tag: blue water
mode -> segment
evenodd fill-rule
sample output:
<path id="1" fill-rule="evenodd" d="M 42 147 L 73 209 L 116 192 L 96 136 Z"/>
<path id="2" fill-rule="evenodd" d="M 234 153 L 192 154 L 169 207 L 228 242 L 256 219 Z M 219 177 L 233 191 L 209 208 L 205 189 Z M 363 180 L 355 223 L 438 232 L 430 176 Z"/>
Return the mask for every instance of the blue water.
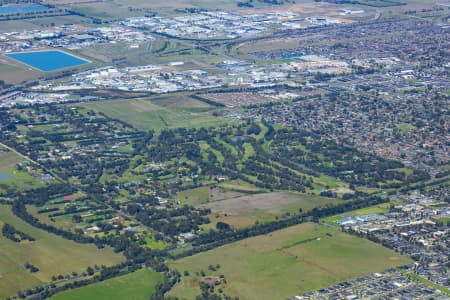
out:
<path id="1" fill-rule="evenodd" d="M 41 5 L 32 5 L 28 6 L 0 6 L 0 14 L 13 13 L 24 12 L 37 11 L 44 10 L 48 9 L 48 7 Z"/>
<path id="2" fill-rule="evenodd" d="M 0 180 L 5 180 L 14 178 L 10 175 L 11 174 L 6 173 L 0 173 Z"/>
<path id="3" fill-rule="evenodd" d="M 28 65 L 39 70 L 47 72 L 65 68 L 77 66 L 82 65 L 88 63 L 88 61 L 84 60 L 61 51 L 49 50 L 50 51 L 25 52 L 6 54 L 5 55 L 24 64 Z"/>

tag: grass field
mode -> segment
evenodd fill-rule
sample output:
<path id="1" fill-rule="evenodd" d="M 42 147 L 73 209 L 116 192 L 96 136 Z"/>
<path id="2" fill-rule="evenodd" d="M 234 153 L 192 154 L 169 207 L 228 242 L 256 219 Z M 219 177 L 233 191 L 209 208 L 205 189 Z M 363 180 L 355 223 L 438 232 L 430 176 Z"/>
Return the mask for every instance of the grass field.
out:
<path id="1" fill-rule="evenodd" d="M 211 188 L 204 186 L 206 187 L 201 187 L 188 190 L 182 191 L 177 194 L 177 199 L 179 199 L 181 203 L 195 206 L 208 203 L 214 201 L 219 201 L 227 199 L 234 198 L 245 195 L 246 194 L 236 191 L 228 190 L 220 188 Z"/>
<path id="2" fill-rule="evenodd" d="M 212 215 L 220 215 L 216 218 L 212 218 L 212 225 L 219 221 L 225 222 L 235 227 L 239 227 L 251 225 L 257 221 L 262 222 L 272 221 L 282 215 L 287 213 L 291 214 L 299 212 L 300 209 L 305 212 L 311 210 L 316 207 L 320 207 L 329 204 L 339 204 L 342 200 L 306 194 L 289 192 L 274 192 L 272 193 L 262 193 L 231 198 L 218 201 L 212 201 L 202 206 L 212 209 Z"/>
<path id="3" fill-rule="evenodd" d="M 1 146 L 0 147 L 0 175 L 6 176 L 5 178 L 0 177 L 0 195 L 17 191 L 21 191 L 33 188 L 44 186 L 42 182 L 32 176 L 27 172 L 18 170 L 16 167 L 17 164 L 25 161 L 25 159 L 21 157 L 17 154 Z"/>
<path id="4" fill-rule="evenodd" d="M 450 217 L 441 217 L 436 219 L 441 223 L 446 225 L 450 225 Z"/>
<path id="5" fill-rule="evenodd" d="M 16 243 L 0 235 L 0 298 L 5 298 L 22 290 L 36 286 L 45 282 L 49 282 L 52 276 L 61 274 L 66 275 L 74 271 L 79 272 L 85 271 L 88 266 L 101 265 L 112 265 L 120 262 L 124 260 L 123 256 L 115 253 L 110 248 L 98 249 L 93 245 L 78 244 L 33 227 L 12 214 L 10 206 L 0 205 L 0 227 L 5 223 L 10 224 L 19 230 L 30 235 L 37 240 L 33 242 L 24 242 Z M 40 271 L 32 274 L 23 267 L 25 262 L 29 262 L 38 267 Z"/>
<path id="6" fill-rule="evenodd" d="M 229 190 L 245 192 L 256 192 L 260 191 L 260 189 L 253 185 L 249 183 L 245 182 L 241 180 L 232 180 L 234 181 L 229 181 L 223 182 L 219 184 L 219 187 Z"/>
<path id="7" fill-rule="evenodd" d="M 416 126 L 415 126 L 411 124 L 405 123 L 401 123 L 403 124 L 398 124 L 397 127 L 400 131 L 405 132 L 411 131 L 416 129 Z"/>
<path id="8" fill-rule="evenodd" d="M 119 300 L 147 300 L 149 296 L 154 292 L 156 284 L 162 281 L 162 275 L 152 270 L 146 269 L 141 269 L 136 272 L 108 280 L 81 288 L 67 291 L 56 295 L 50 298 L 53 300 L 83 300 L 87 299 L 106 300 L 112 299 Z"/>
<path id="9" fill-rule="evenodd" d="M 20 64 L 9 59 L 2 55 L 0 55 L 0 79 L 9 84 L 15 84 L 38 77 L 40 72 L 29 67 Z"/>
<path id="10" fill-rule="evenodd" d="M 356 277 L 410 263 L 410 259 L 401 256 L 370 241 L 346 234 L 337 230 L 313 223 L 306 223 L 264 235 L 247 239 L 176 261 L 168 264 L 182 273 L 189 271 L 190 276 L 184 276 L 181 283 L 175 286 L 168 294 L 184 299 L 193 299 L 200 293 L 199 286 L 202 271 L 208 276 L 217 276 L 224 275 L 227 283 L 222 282 L 217 288 L 221 288 L 228 295 L 242 299 L 257 299 L 262 300 L 283 299 L 309 291 L 321 288 Z M 209 271 L 209 265 L 221 265 L 217 271 Z"/>
<path id="11" fill-rule="evenodd" d="M 111 117 L 120 119 L 141 130 L 153 130 L 158 131 L 165 128 L 190 127 L 205 127 L 214 126 L 231 122 L 229 119 L 212 116 L 213 107 L 205 103 L 187 97 L 178 98 L 174 100 L 168 97 L 166 103 L 160 98 L 152 102 L 148 100 L 139 99 L 95 102 L 80 105 L 88 109 L 98 112 L 102 112 Z"/>
<path id="12" fill-rule="evenodd" d="M 165 249 L 169 246 L 168 244 L 163 242 L 164 241 L 158 241 L 156 240 L 152 237 L 148 237 L 144 240 L 146 241 L 146 245 L 147 247 L 152 249 L 161 250 Z"/>

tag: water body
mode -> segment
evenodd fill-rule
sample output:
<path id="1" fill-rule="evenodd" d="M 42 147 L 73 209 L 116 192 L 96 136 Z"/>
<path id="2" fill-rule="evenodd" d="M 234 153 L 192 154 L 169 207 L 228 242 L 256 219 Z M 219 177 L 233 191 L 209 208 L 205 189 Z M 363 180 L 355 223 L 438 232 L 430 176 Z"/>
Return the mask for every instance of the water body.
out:
<path id="1" fill-rule="evenodd" d="M 19 62 L 45 72 L 53 71 L 65 68 L 77 66 L 89 63 L 89 61 L 79 58 L 69 54 L 62 51 L 52 50 L 47 51 L 24 52 L 5 54 L 6 56 L 11 58 Z"/>
<path id="2" fill-rule="evenodd" d="M 9 173 L 0 173 L 0 180 L 2 180 L 13 179 L 13 175 L 12 177 Z"/>
<path id="3" fill-rule="evenodd" d="M 0 6 L 0 14 L 14 13 L 18 13 L 27 12 L 44 10 L 48 9 L 48 7 L 41 5 L 31 5 L 27 6 Z"/>

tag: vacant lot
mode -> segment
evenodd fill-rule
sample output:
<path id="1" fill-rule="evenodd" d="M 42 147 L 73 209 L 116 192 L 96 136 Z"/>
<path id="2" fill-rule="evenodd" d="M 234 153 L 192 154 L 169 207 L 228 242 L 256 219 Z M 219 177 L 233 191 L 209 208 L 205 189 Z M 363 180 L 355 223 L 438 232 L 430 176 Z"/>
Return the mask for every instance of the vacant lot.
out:
<path id="1" fill-rule="evenodd" d="M 263 96 L 253 92 L 245 92 L 235 93 L 229 92 L 231 93 L 215 93 L 201 94 L 197 96 L 207 100 L 229 107 L 233 107 L 246 106 L 250 105 L 264 103 L 273 102 L 276 100 L 269 97 Z"/>
<path id="2" fill-rule="evenodd" d="M 77 300 L 92 299 L 93 297 L 97 300 L 107 300 L 111 299 L 120 300 L 147 300 L 149 296 L 155 291 L 156 284 L 162 281 L 163 276 L 161 274 L 149 269 L 142 269 L 133 273 L 122 276 L 84 287 L 64 292 L 51 297 L 52 300 Z"/>
<path id="3" fill-rule="evenodd" d="M 182 282 L 174 287 L 170 294 L 181 299 L 193 299 L 200 293 L 199 282 L 202 278 L 201 271 L 207 276 L 217 276 L 224 275 L 226 283 L 222 280 L 218 288 L 222 288 L 225 294 L 243 299 L 257 299 L 261 300 L 284 299 L 288 297 L 324 287 L 356 277 L 384 270 L 411 262 L 410 260 L 367 240 L 352 236 L 331 228 L 312 223 L 306 223 L 272 233 L 268 235 L 251 238 L 176 261 L 170 263 L 171 267 L 176 269 L 183 273 L 187 270 L 190 276 L 183 276 Z M 209 265 L 220 266 L 216 271 L 211 271 Z"/>
<path id="4" fill-rule="evenodd" d="M 75 272 L 84 272 L 88 266 L 101 265 L 112 265 L 118 263 L 124 259 L 121 255 L 114 253 L 112 249 L 108 248 L 100 250 L 93 245 L 79 244 L 62 238 L 31 226 L 12 214 L 10 206 L 0 205 L 0 227 L 7 223 L 37 239 L 33 242 L 24 242 L 16 243 L 0 235 L 0 298 L 5 298 L 22 290 L 36 286 L 44 282 L 50 282 L 53 275 L 66 275 Z M 31 273 L 24 268 L 25 262 L 29 262 L 39 268 L 39 272 Z"/>
<path id="5" fill-rule="evenodd" d="M 0 80 L 2 80 L 6 83 L 11 84 L 15 84 L 20 83 L 27 80 L 33 79 L 39 76 L 40 72 L 29 67 L 20 64 L 9 59 L 2 55 L 0 55 Z"/>
<path id="6" fill-rule="evenodd" d="M 81 105 L 85 108 L 99 112 L 102 112 L 111 117 L 120 119 L 141 130 L 154 130 L 158 131 L 165 128 L 190 127 L 208 127 L 223 124 L 230 121 L 228 119 L 212 116 L 211 107 L 202 102 L 188 98 L 171 99 L 167 99 L 168 103 L 164 103 L 164 99 L 158 98 L 158 100 L 153 102 L 142 99 L 107 101 L 95 102 Z M 174 101 L 179 105 L 174 106 Z"/>
<path id="7" fill-rule="evenodd" d="M 249 183 L 245 182 L 241 180 L 235 180 L 231 181 L 221 182 L 218 186 L 224 189 L 234 191 L 242 192 L 255 193 L 260 191 L 260 189 L 253 185 Z"/>
<path id="8" fill-rule="evenodd" d="M 300 193 L 286 192 L 275 192 L 271 193 L 263 193 L 231 198 L 226 200 L 212 201 L 201 206 L 210 208 L 214 214 L 218 214 L 220 217 L 211 220 L 225 222 L 233 226 L 238 227 L 252 225 L 256 221 L 270 221 L 283 214 L 290 213 L 297 213 L 300 209 L 304 212 L 308 211 L 316 207 L 320 207 L 329 204 L 338 204 L 343 200 L 322 197 L 314 195 Z"/>
<path id="9" fill-rule="evenodd" d="M 224 212 L 233 215 L 237 215 L 245 213 L 256 212 L 260 210 L 275 214 L 288 211 L 297 208 L 297 212 L 300 207 L 303 211 L 307 211 L 317 207 L 323 206 L 327 204 L 336 204 L 342 201 L 338 199 L 328 198 L 313 195 L 289 192 L 274 192 L 272 193 L 265 193 L 250 195 L 219 201 L 214 201 L 206 205 L 214 211 Z"/>
<path id="10" fill-rule="evenodd" d="M 230 191 L 220 188 L 200 187 L 196 188 L 179 192 L 177 195 L 177 199 L 179 199 L 181 203 L 195 206 L 215 201 L 220 201 L 233 198 L 240 197 L 246 194 L 236 191 Z"/>

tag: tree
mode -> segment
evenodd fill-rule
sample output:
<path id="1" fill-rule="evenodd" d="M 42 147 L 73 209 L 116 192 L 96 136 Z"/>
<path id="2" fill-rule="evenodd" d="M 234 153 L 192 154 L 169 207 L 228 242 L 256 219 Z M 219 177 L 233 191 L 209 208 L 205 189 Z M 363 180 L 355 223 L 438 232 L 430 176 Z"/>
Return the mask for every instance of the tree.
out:
<path id="1" fill-rule="evenodd" d="M 216 228 L 219 230 L 229 230 L 231 229 L 230 225 L 224 222 L 219 221 L 218 223 L 217 221 Z"/>

